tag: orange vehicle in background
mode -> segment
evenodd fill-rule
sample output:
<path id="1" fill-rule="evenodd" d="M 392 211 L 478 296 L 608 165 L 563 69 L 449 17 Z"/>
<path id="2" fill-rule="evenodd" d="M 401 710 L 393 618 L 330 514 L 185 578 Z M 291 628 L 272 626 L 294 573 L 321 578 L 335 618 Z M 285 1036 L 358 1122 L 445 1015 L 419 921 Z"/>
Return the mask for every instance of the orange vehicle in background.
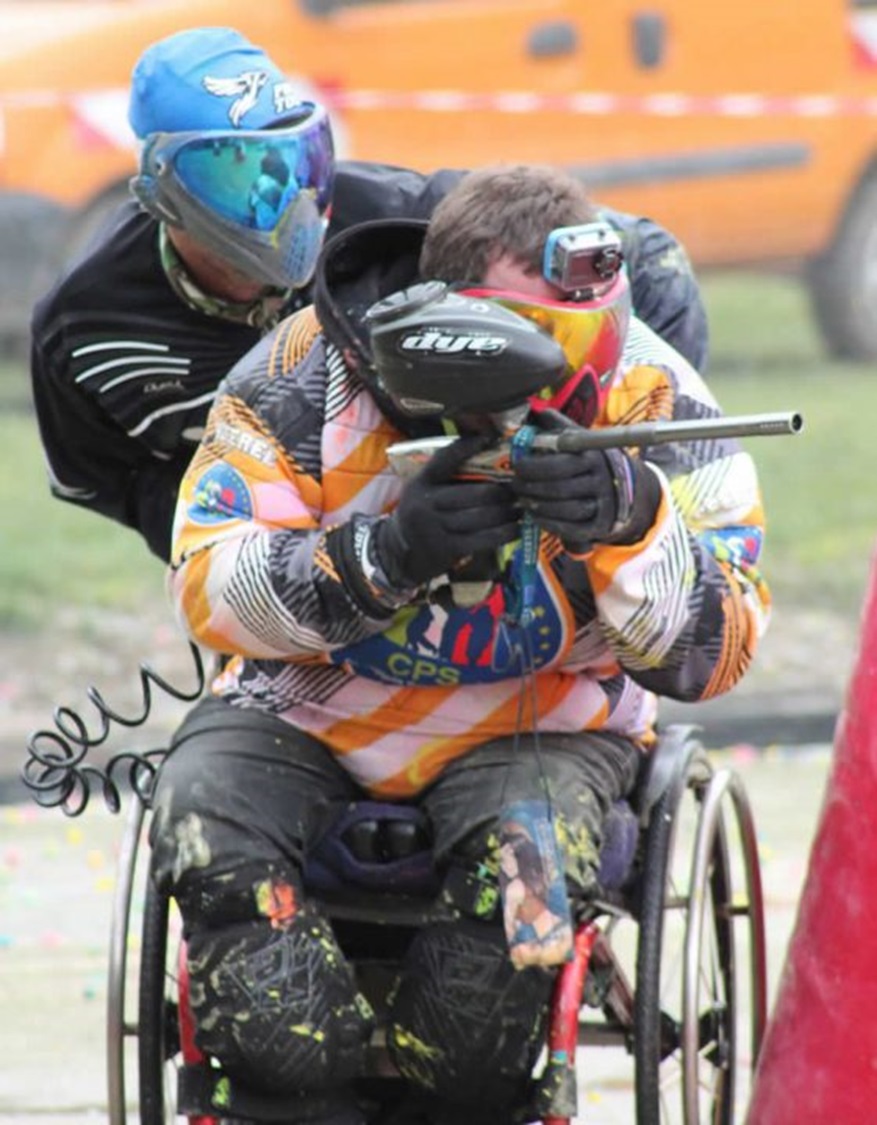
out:
<path id="1" fill-rule="evenodd" d="M 302 94 L 322 100 L 332 112 L 340 155 L 420 168 L 469 167 L 501 160 L 548 161 L 577 170 L 601 202 L 658 219 L 682 240 L 697 266 L 800 267 L 814 294 L 814 307 L 829 346 L 838 355 L 877 358 L 877 0 L 852 4 L 839 0 L 599 0 L 266 0 L 244 5 L 223 0 L 5 0 L 0 5 L 0 239 L 5 332 L 25 331 L 29 305 L 69 253 L 79 246 L 108 207 L 125 193 L 136 155 L 126 117 L 127 85 L 134 61 L 148 43 L 182 27 L 232 25 L 268 51 L 301 84 Z"/>

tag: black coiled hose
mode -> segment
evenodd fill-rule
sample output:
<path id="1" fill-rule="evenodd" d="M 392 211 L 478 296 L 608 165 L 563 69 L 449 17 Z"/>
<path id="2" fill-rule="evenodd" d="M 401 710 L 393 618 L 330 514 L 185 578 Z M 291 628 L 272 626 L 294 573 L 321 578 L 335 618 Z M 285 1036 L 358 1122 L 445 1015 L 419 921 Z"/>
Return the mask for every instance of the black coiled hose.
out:
<path id="1" fill-rule="evenodd" d="M 66 706 L 57 707 L 53 714 L 55 729 L 38 730 L 29 736 L 27 744 L 27 759 L 21 773 L 23 783 L 31 792 L 36 803 L 43 807 L 60 807 L 67 817 L 78 816 L 87 807 L 93 786 L 100 787 L 106 806 L 115 814 L 121 807 L 120 782 L 126 781 L 139 799 L 148 802 L 157 768 L 166 753 L 166 748 L 142 751 L 122 751 L 110 758 L 104 768 L 84 763 L 89 751 L 102 745 L 108 737 L 113 723 L 128 728 L 140 726 L 148 719 L 151 710 L 153 686 L 180 701 L 190 702 L 200 698 L 205 686 L 205 671 L 198 647 L 190 643 L 197 684 L 191 691 L 183 691 L 173 686 L 156 673 L 148 663 L 141 664 L 139 670 L 142 698 L 142 711 L 135 717 L 122 715 L 112 709 L 94 686 L 87 688 L 87 697 L 96 710 L 101 729 L 92 734 L 81 714 Z"/>

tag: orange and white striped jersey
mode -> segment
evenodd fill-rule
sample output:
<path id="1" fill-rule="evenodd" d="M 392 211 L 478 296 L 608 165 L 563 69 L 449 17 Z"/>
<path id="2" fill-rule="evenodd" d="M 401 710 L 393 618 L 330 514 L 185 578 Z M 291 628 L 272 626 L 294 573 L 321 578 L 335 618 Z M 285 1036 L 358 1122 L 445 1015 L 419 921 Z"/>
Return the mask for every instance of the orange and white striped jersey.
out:
<path id="1" fill-rule="evenodd" d="M 390 423 L 307 309 L 284 322 L 235 368 L 221 386 L 202 443 L 184 479 L 176 514 L 170 588 L 180 620 L 197 644 L 235 655 L 212 687 L 234 705 L 266 710 L 319 738 L 366 791 L 389 799 L 416 794 L 451 761 L 484 741 L 524 728 L 558 732 L 601 730 L 627 736 L 646 749 L 652 744 L 658 694 L 695 702 L 727 691 L 744 674 L 768 620 L 770 598 L 757 567 L 764 532 L 761 498 L 753 461 L 732 438 L 656 446 L 641 451 L 660 478 L 662 496 L 656 520 L 642 541 L 626 546 L 598 544 L 582 558 L 569 555 L 555 536 L 542 533 L 534 583 L 534 617 L 525 629 L 508 621 L 521 576 L 521 544 L 512 544 L 501 552 L 502 576 L 477 606 L 458 607 L 440 591 L 377 615 L 366 612 L 341 579 L 329 548 L 333 530 L 353 519 L 374 519 L 393 510 L 403 486 L 387 463 L 387 446 L 406 437 Z M 597 426 L 720 415 L 719 407 L 694 369 L 636 319 Z"/>

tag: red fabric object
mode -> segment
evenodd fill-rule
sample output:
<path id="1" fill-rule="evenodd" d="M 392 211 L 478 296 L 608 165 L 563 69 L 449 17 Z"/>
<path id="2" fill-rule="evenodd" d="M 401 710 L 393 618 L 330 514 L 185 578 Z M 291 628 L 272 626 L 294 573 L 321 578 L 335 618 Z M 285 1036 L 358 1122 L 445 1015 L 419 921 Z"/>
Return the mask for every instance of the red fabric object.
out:
<path id="1" fill-rule="evenodd" d="M 877 1113 L 877 957 L 874 950 L 877 931 L 877 569 L 873 562 L 857 658 L 836 732 L 833 759 L 796 920 L 773 1011 L 760 1056 L 746 1125 L 825 1125 L 826 1121 L 854 1125 L 872 1125 Z"/>

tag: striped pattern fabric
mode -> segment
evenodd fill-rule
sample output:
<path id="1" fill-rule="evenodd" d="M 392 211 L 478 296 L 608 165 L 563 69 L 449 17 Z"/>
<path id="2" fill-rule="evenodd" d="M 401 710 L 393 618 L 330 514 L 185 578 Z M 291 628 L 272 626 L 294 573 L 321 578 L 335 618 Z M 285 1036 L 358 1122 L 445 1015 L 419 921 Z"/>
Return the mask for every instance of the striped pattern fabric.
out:
<path id="1" fill-rule="evenodd" d="M 222 384 L 209 417 L 206 435 L 184 479 L 175 521 L 175 544 L 170 586 L 181 622 L 198 644 L 236 654 L 212 687 L 234 705 L 268 711 L 319 738 L 365 790 L 390 799 L 414 795 L 437 776 L 447 763 L 485 740 L 523 729 L 562 732 L 604 730 L 627 736 L 646 750 L 652 745 L 658 693 L 694 702 L 729 690 L 746 670 L 768 621 L 770 597 L 758 569 L 763 533 L 762 504 L 754 464 L 735 439 L 708 440 L 641 450 L 659 477 L 663 493 L 657 519 L 643 540 L 629 546 L 596 545 L 585 557 L 572 557 L 552 535 L 541 535 L 533 620 L 525 630 L 508 618 L 520 580 L 520 543 L 503 550 L 504 575 L 476 607 L 455 606 L 446 579 L 433 584 L 429 596 L 377 620 L 368 616 L 345 588 L 326 548 L 326 534 L 355 515 L 377 516 L 392 511 L 402 488 L 385 459 L 388 444 L 402 439 L 306 310 L 283 322 Z M 694 369 L 636 320 L 598 425 L 719 416 L 719 406 Z"/>

